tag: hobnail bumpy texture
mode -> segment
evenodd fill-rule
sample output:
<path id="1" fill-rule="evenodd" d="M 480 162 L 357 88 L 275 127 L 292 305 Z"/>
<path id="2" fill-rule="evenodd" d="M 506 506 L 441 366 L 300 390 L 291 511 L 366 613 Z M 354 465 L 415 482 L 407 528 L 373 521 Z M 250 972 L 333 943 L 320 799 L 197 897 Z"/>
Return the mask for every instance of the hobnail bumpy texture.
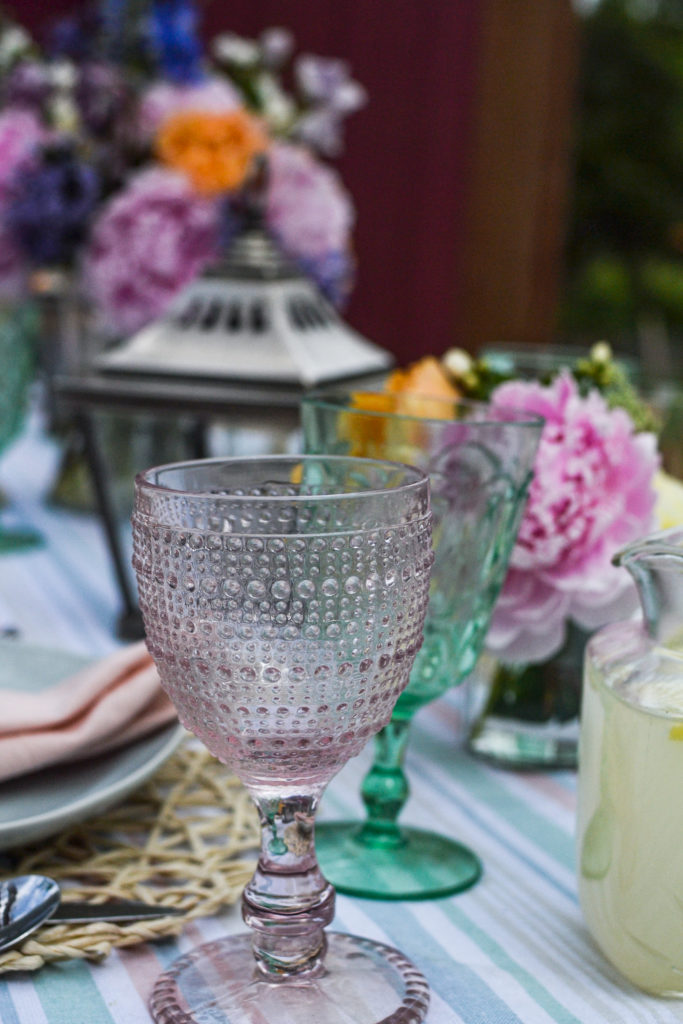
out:
<path id="1" fill-rule="evenodd" d="M 312 495 L 302 504 L 294 486 L 276 489 L 272 483 L 248 500 L 223 495 L 201 498 L 176 495 L 157 501 L 138 487 L 134 518 L 134 560 L 148 643 L 164 686 L 178 710 L 181 721 L 248 783 L 263 785 L 285 779 L 293 785 L 329 777 L 390 719 L 394 704 L 404 687 L 421 641 L 431 565 L 430 516 L 424 501 L 405 500 L 400 521 L 381 527 L 371 494 L 363 501 L 344 494 L 338 502 Z M 275 493 L 292 496 L 292 502 L 267 501 Z M 323 532 L 316 509 L 324 507 Z M 352 529 L 355 520 L 370 528 Z"/>
<path id="2" fill-rule="evenodd" d="M 430 993 L 426 979 L 409 959 L 392 947 L 352 935 L 329 932 L 325 972 L 305 984 L 299 983 L 284 996 L 280 995 L 279 984 L 257 979 L 250 963 L 251 952 L 245 936 L 233 936 L 208 943 L 178 959 L 157 981 L 150 1000 L 150 1008 L 156 1024 L 194 1024 L 211 1019 L 222 1019 L 228 1024 L 249 1024 L 256 1019 L 262 1024 L 280 1024 L 284 1016 L 301 1024 L 335 1024 L 375 1020 L 381 1015 L 380 1024 L 421 1024 L 429 1009 Z M 377 1013 L 377 994 L 368 994 L 369 985 L 383 993 L 384 1008 Z M 369 1008 L 375 1003 L 375 1015 Z"/>

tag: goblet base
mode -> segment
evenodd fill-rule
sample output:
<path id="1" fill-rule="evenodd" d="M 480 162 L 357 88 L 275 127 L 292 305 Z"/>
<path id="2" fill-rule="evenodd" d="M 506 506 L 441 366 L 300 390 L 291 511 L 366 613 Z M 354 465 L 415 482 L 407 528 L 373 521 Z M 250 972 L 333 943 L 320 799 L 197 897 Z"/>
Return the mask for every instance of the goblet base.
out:
<path id="1" fill-rule="evenodd" d="M 28 529 L 22 529 L 6 528 L 0 527 L 0 554 L 5 553 L 16 553 L 24 550 L 43 545 L 44 541 L 41 535 L 35 531 Z"/>
<path id="2" fill-rule="evenodd" d="M 476 883 L 482 874 L 482 864 L 478 857 L 464 845 L 435 833 L 411 828 L 401 829 L 402 846 L 373 845 L 358 838 L 360 830 L 356 822 L 323 822 L 316 825 L 316 852 L 323 873 L 339 892 L 360 897 L 390 900 L 412 900 L 438 898 L 464 891 Z"/>
<path id="3" fill-rule="evenodd" d="M 175 962 L 157 981 L 150 1002 L 152 1015 L 157 1024 L 201 1024 L 209 1020 L 220 1020 L 222 1024 L 418 1024 L 425 1019 L 429 1002 L 429 988 L 423 976 L 401 953 L 391 947 L 347 934 L 326 933 L 327 945 L 323 970 L 315 976 L 298 975 L 271 980 L 257 967 L 249 933 L 227 937 L 201 946 Z"/>

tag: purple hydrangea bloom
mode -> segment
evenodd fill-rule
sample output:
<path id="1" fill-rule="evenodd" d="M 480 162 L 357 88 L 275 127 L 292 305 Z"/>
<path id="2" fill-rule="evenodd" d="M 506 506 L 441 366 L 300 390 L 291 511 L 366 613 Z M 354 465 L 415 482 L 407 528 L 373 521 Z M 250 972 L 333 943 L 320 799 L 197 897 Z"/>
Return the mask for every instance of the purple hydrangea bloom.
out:
<path id="1" fill-rule="evenodd" d="M 121 333 L 133 332 L 164 311 L 178 291 L 200 273 L 218 251 L 219 211 L 216 203 L 198 196 L 183 175 L 164 168 L 152 168 L 138 173 L 119 194 L 107 204 L 95 223 L 85 261 L 85 280 L 105 330 Z"/>
<path id="2" fill-rule="evenodd" d="M 46 130 L 32 111 L 9 106 L 0 116 L 0 203 L 4 202 L 9 185 L 19 167 L 28 160 L 47 136 Z"/>
<path id="3" fill-rule="evenodd" d="M 88 62 L 81 66 L 75 92 L 75 98 L 84 123 L 94 135 L 110 137 L 114 132 L 117 122 L 123 114 L 130 96 L 130 91 L 121 72 L 113 65 L 101 62 Z"/>
<path id="4" fill-rule="evenodd" d="M 347 251 L 354 218 L 353 205 L 336 172 L 320 163 L 305 148 L 284 143 L 274 143 L 268 152 L 269 174 L 266 201 L 266 222 L 287 253 L 295 259 L 318 260 L 334 252 Z"/>
<path id="5" fill-rule="evenodd" d="M 10 184 L 17 173 L 32 156 L 35 150 L 45 140 L 46 132 L 33 112 L 23 109 L 9 107 L 0 116 L 0 297 L 7 299 L 15 298 L 24 291 L 26 282 L 26 261 L 5 224 L 5 216 L 10 194 Z"/>
<path id="6" fill-rule="evenodd" d="M 347 302 L 353 287 L 355 266 L 354 262 L 348 250 L 342 251 L 332 251 L 315 258 L 299 259 L 298 263 L 303 272 L 312 278 L 330 303 L 338 309 L 343 309 Z"/>
<path id="7" fill-rule="evenodd" d="M 94 52 L 96 46 L 102 35 L 103 21 L 102 15 L 96 3 L 87 3 L 75 13 L 62 17 L 55 22 L 50 32 L 47 49 L 51 56 L 59 58 L 67 58 L 78 61 L 88 59 Z"/>
<path id="8" fill-rule="evenodd" d="M 44 63 L 33 60 L 22 60 L 10 71 L 5 87 L 5 101 L 10 106 L 22 107 L 34 111 L 40 112 L 53 91 L 48 68 Z"/>
<path id="9" fill-rule="evenodd" d="M 34 265 L 70 264 L 87 231 L 91 215 L 99 197 L 99 183 L 97 174 L 92 166 L 77 159 L 71 149 L 60 147 L 45 150 L 40 160 L 23 170 L 11 187 L 5 217 L 5 222 L 16 244 Z"/>

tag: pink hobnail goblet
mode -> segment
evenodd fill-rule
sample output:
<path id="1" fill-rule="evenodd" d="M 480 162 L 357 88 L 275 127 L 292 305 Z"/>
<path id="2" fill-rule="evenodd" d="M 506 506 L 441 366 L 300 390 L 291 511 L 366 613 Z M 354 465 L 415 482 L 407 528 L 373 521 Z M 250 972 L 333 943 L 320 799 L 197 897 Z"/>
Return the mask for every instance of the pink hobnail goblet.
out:
<path id="1" fill-rule="evenodd" d="M 242 897 L 242 915 L 251 932 L 205 944 L 177 961 L 158 979 L 150 1005 L 158 1024 L 198 1024 L 209 1020 L 237 1024 L 390 1024 L 417 1024 L 426 1014 L 429 990 L 420 972 L 396 950 L 359 937 L 324 931 L 334 914 L 334 890 L 319 871 L 314 844 L 314 815 L 324 788 L 344 763 L 389 721 L 421 643 L 432 560 L 428 478 L 419 470 L 395 463 L 330 455 L 198 461 L 155 468 L 137 476 L 133 520 L 134 562 L 149 650 L 182 722 L 242 780 L 257 805 L 263 837 L 258 866 Z"/>

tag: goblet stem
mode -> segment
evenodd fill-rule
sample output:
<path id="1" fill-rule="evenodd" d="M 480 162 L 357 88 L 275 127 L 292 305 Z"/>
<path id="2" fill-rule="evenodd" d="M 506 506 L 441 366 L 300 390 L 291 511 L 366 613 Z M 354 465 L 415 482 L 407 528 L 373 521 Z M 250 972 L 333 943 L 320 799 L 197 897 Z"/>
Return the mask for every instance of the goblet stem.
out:
<path id="1" fill-rule="evenodd" d="M 390 849 L 400 847 L 406 842 L 398 825 L 397 820 L 410 792 L 408 780 L 402 768 L 409 735 L 410 719 L 393 718 L 375 737 L 375 755 L 373 765 L 362 782 L 361 794 L 368 813 L 368 817 L 355 837 L 360 842 L 369 847 Z"/>
<path id="2" fill-rule="evenodd" d="M 242 917 L 253 933 L 253 947 L 258 966 L 271 980 L 304 974 L 320 973 L 326 946 L 324 929 L 334 917 L 334 889 L 323 877 L 317 861 L 314 843 L 314 818 L 319 797 L 311 795 L 300 795 L 282 798 L 259 795 L 251 790 L 259 812 L 261 827 L 261 851 L 255 874 L 245 889 L 242 899 Z"/>

